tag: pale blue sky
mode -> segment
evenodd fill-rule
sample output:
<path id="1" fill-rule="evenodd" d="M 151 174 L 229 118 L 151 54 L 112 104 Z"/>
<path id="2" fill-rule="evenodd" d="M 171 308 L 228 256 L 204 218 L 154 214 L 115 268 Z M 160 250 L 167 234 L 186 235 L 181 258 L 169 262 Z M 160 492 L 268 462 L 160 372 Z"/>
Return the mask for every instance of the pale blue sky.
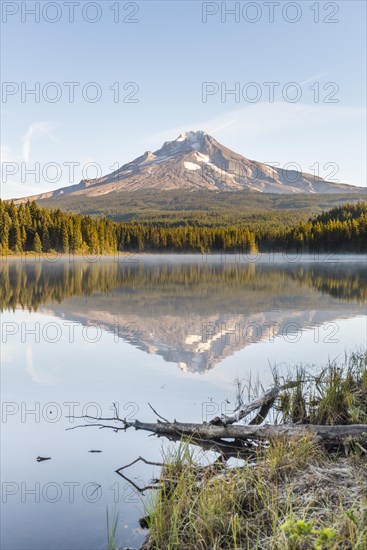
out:
<path id="1" fill-rule="evenodd" d="M 36 2 L 2 2 L 2 81 L 15 83 L 20 91 L 12 95 L 2 95 L 2 161 L 18 163 L 3 173 L 2 197 L 23 196 L 76 183 L 83 177 L 96 177 L 96 169 L 84 167 L 89 162 L 97 163 L 104 174 L 150 149 L 157 149 L 166 140 L 175 139 L 182 130 L 203 129 L 223 143 L 246 157 L 283 166 L 288 163 L 297 163 L 303 171 L 313 172 L 319 162 L 319 176 L 331 178 L 336 163 L 339 169 L 333 178 L 365 187 L 365 46 L 366 42 L 365 27 L 366 5 L 364 1 L 319 2 L 319 23 L 315 22 L 314 1 L 303 0 L 284 10 L 288 2 L 274 2 L 274 23 L 269 22 L 269 5 L 258 1 L 257 22 L 248 22 L 256 16 L 253 5 L 236 23 L 235 17 L 221 12 L 221 6 L 242 8 L 246 2 L 230 2 L 170 1 L 120 2 L 105 0 L 96 4 L 102 18 L 94 24 L 84 20 L 81 12 L 90 1 L 75 2 L 74 23 L 68 22 L 70 2 L 58 2 L 60 21 L 53 23 L 49 21 L 57 15 L 55 7 L 40 16 L 40 23 L 24 11 L 25 7 L 34 8 Z M 48 82 L 58 82 L 61 98 L 56 103 L 46 101 L 41 95 L 38 103 L 30 95 L 22 103 L 21 89 L 33 87 L 39 81 L 41 91 Z M 114 102 L 113 92 L 108 88 L 116 82 L 120 82 L 122 98 L 135 89 L 122 90 L 125 83 L 134 82 L 139 86 L 135 103 Z M 91 103 L 82 98 L 81 87 L 95 81 L 103 94 L 99 102 Z M 283 97 L 281 89 L 291 82 L 296 82 L 303 93 L 301 99 L 293 103 Z M 202 91 L 204 81 L 217 83 L 219 91 L 203 102 Z M 221 98 L 220 87 L 234 88 L 236 81 L 247 98 L 228 95 Z M 70 104 L 66 82 L 80 82 L 75 89 L 75 102 Z M 249 82 L 255 82 L 262 95 L 261 100 L 251 103 L 255 88 L 245 88 Z M 269 102 L 269 87 L 265 82 L 280 82 L 275 91 L 274 102 Z M 24 171 L 33 168 L 36 162 L 40 162 L 39 181 Z M 58 175 L 52 168 L 42 174 L 45 165 L 51 162 L 61 165 Z M 115 23 L 111 7 L 120 4 L 120 22 Z M 72 180 L 67 163 L 78 163 Z M 85 14 L 91 20 L 97 12 L 92 5 Z M 203 11 L 219 11 L 207 17 L 207 22 L 203 23 Z M 314 102 L 317 85 L 320 91 L 319 102 Z M 123 17 L 138 20 L 134 23 L 122 22 Z M 294 24 L 288 21 L 297 17 L 296 8 L 300 17 Z M 48 88 L 49 99 L 56 89 Z M 328 97 L 337 102 L 324 103 Z M 13 15 L 7 13 L 17 8 L 18 12 Z M 290 97 L 296 88 L 289 88 Z M 325 19 L 340 21 L 326 23 Z M 40 2 L 41 9 L 48 2 Z M 11 169 L 18 173 L 9 175 Z"/>

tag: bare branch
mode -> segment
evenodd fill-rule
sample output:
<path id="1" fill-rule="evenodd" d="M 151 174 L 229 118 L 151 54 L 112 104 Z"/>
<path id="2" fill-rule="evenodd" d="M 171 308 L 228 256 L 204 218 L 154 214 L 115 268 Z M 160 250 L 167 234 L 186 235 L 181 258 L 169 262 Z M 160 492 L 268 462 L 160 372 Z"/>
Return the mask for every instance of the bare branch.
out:
<path id="1" fill-rule="evenodd" d="M 155 462 L 149 461 L 140 456 L 130 463 L 114 471 L 128 482 L 142 495 L 146 490 L 156 489 L 160 489 L 160 485 L 158 481 L 153 480 L 153 484 L 142 487 L 139 487 L 136 483 L 122 473 L 122 471 L 130 467 L 140 461 L 148 465 L 155 466 L 163 467 L 164 463 Z"/>
<path id="2" fill-rule="evenodd" d="M 257 409 L 261 408 L 259 415 L 253 420 L 252 424 L 259 424 L 264 420 L 279 394 L 286 389 L 290 389 L 298 386 L 302 382 L 299 381 L 295 382 L 290 382 L 281 386 L 274 387 L 268 390 L 259 397 L 248 404 L 239 408 L 233 416 L 228 416 L 222 415 L 221 417 L 217 417 L 211 420 L 209 424 L 221 426 L 227 426 L 238 422 Z"/>
<path id="3" fill-rule="evenodd" d="M 169 423 L 169 420 L 168 420 L 162 416 L 158 413 L 157 412 L 148 401 L 148 404 L 151 409 L 157 417 L 162 419 L 165 422 Z"/>

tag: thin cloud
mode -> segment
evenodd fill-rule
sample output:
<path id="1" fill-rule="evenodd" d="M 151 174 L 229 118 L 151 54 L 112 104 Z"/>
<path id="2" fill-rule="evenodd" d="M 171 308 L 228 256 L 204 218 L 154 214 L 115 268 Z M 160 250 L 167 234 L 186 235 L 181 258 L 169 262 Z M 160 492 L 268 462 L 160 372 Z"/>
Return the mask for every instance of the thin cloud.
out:
<path id="1" fill-rule="evenodd" d="M 263 135 L 288 133 L 292 130 L 303 128 L 317 127 L 349 121 L 361 120 L 361 117 L 366 117 L 366 109 L 357 107 L 343 107 L 331 104 L 308 104 L 290 103 L 282 101 L 276 101 L 272 103 L 261 102 L 233 110 L 208 120 L 189 124 L 185 127 L 176 127 L 154 135 L 149 138 L 152 142 L 156 141 L 161 142 L 174 139 L 180 133 L 189 130 L 202 130 L 212 133 L 220 133 L 221 140 L 227 137 L 236 138 L 245 134 L 249 136 L 255 136 Z"/>
<path id="2" fill-rule="evenodd" d="M 23 144 L 22 151 L 23 162 L 29 162 L 31 151 L 32 142 L 36 139 L 46 137 L 59 144 L 59 141 L 53 136 L 51 132 L 55 127 L 53 123 L 46 121 L 44 122 L 36 122 L 30 125 L 26 133 L 22 139 Z"/>
<path id="3" fill-rule="evenodd" d="M 314 82 L 317 81 L 326 76 L 328 76 L 329 73 L 327 72 L 323 72 L 325 73 L 320 73 L 316 75 L 312 76 L 305 80 L 300 83 L 301 87 L 302 86 L 310 82 Z"/>
<path id="4" fill-rule="evenodd" d="M 226 122 L 225 122 L 217 127 L 213 128 L 215 129 L 209 130 L 210 135 L 211 134 L 214 134 L 219 131 L 225 128 L 230 126 L 237 121 L 235 120 L 237 119 L 233 119 Z"/>

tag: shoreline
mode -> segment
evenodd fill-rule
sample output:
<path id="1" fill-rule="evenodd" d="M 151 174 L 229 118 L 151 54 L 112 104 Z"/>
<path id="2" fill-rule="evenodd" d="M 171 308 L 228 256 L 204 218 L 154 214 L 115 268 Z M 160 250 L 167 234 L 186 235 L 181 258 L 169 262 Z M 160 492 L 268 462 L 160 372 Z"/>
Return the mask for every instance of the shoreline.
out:
<path id="1" fill-rule="evenodd" d="M 154 483 L 155 490 L 145 506 L 145 515 L 139 524 L 150 531 L 139 550 L 159 550 L 163 548 L 183 548 L 190 550 L 222 549 L 261 550 L 336 550 L 340 548 L 363 550 L 367 547 L 367 434 L 366 426 L 367 353 L 359 351 L 350 354 L 342 364 L 328 363 L 314 379 L 304 370 L 293 381 L 289 378 L 284 386 L 278 386 L 275 379 L 273 388 L 240 407 L 235 417 L 224 416 L 200 425 L 192 435 L 170 437 L 179 444 L 163 453 L 160 476 Z M 139 423 L 138 428 L 152 432 L 154 425 L 161 436 L 176 424 L 160 422 L 154 424 Z M 281 417 L 280 422 L 265 423 L 267 415 L 274 406 Z M 248 430 L 268 431 L 270 435 L 249 438 L 245 435 Z M 323 436 L 327 431 L 341 433 L 338 440 Z M 230 438 L 230 429 L 236 426 L 238 436 Z M 239 418 L 252 417 L 252 422 L 239 423 Z M 184 430 L 193 425 L 176 423 Z M 361 420 L 360 435 L 356 435 L 357 424 Z M 217 458 L 206 454 L 209 449 Z M 350 409 L 351 399 L 356 409 Z M 216 431 L 222 432 L 221 437 L 216 436 Z M 236 461 L 228 466 L 228 459 Z M 350 433 L 347 438 L 341 432 Z"/>
<path id="2" fill-rule="evenodd" d="M 136 263 L 140 260 L 175 259 L 179 258 L 184 260 L 201 259 L 201 263 L 205 264 L 209 261 L 217 262 L 218 260 L 224 263 L 229 260 L 238 263 L 256 264 L 259 263 L 291 263 L 295 264 L 303 261 L 313 263 L 338 263 L 346 260 L 351 261 L 367 261 L 367 253 L 363 252 L 351 252 L 343 251 L 335 253 L 327 252 L 300 252 L 288 250 L 288 251 L 271 252 L 266 251 L 255 253 L 229 252 L 211 252 L 205 253 L 185 251 L 185 252 L 162 251 L 156 252 L 122 252 L 106 254 L 78 253 L 74 254 L 70 253 L 42 253 L 28 252 L 0 255 L 0 263 L 5 263 L 12 260 L 19 260 L 22 262 L 30 261 L 55 263 L 68 260 L 72 263 L 80 260 L 86 263 L 96 263 L 99 261 L 104 261 L 113 260 L 117 263 L 121 261 L 124 263 Z"/>
<path id="3" fill-rule="evenodd" d="M 207 464 L 205 473 L 190 457 L 175 459 L 162 470 L 160 478 L 163 484 L 155 503 L 140 521 L 140 525 L 150 530 L 139 550 L 159 550 L 163 548 L 184 548 L 188 550 L 205 550 L 209 548 L 236 550 L 307 550 L 336 550 L 340 548 L 363 550 L 367 547 L 367 502 L 366 495 L 367 479 L 366 456 L 362 451 L 348 456 L 338 456 L 325 453 L 314 439 L 305 436 L 294 440 L 273 442 L 267 450 L 259 454 L 256 464 L 230 468 L 225 472 L 221 472 Z M 174 479 L 176 484 L 173 490 L 165 478 Z"/>

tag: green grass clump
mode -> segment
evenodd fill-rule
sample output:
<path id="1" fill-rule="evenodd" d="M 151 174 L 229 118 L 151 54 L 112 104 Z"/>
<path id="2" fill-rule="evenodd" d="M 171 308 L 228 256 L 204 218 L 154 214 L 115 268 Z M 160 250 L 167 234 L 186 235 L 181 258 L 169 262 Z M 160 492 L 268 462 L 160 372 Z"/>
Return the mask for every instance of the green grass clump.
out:
<path id="1" fill-rule="evenodd" d="M 116 533 L 118 525 L 119 517 L 118 511 L 115 511 L 112 517 L 112 521 L 110 518 L 108 508 L 106 510 L 107 538 L 107 546 L 108 550 L 116 550 L 117 546 L 116 539 Z"/>
<path id="2" fill-rule="evenodd" d="M 367 453 L 365 439 L 352 445 L 349 441 L 332 451 L 326 447 L 310 432 L 296 438 L 282 437 L 258 446 L 254 457 L 243 465 L 230 468 L 221 460 L 210 462 L 204 451 L 196 455 L 189 441 L 183 442 L 166 454 L 160 480 L 162 484 L 147 506 L 149 536 L 143 548 L 150 550 L 166 549 L 205 550 L 239 549 L 254 550 L 339 550 L 343 549 L 367 550 Z M 367 416 L 367 355 L 364 351 L 349 354 L 342 365 L 332 361 L 316 376 L 309 377 L 304 369 L 298 369 L 296 377 L 299 383 L 295 388 L 285 391 L 275 403 L 275 414 L 281 422 L 298 422 L 304 424 L 342 424 L 365 423 Z"/>
<path id="3" fill-rule="evenodd" d="M 151 549 L 185 549 L 189 550 L 220 549 L 268 549 L 291 550 L 352 548 L 358 550 L 367 549 L 367 476 L 365 459 L 360 457 L 344 457 L 337 462 L 318 446 L 312 436 L 306 435 L 299 439 L 290 439 L 271 442 L 269 448 L 259 450 L 256 463 L 220 471 L 212 464 L 203 465 L 203 456 L 198 463 L 188 444 L 182 443 L 177 453 L 171 456 L 162 472 L 162 487 L 148 506 L 150 535 L 145 547 Z"/>
<path id="4" fill-rule="evenodd" d="M 316 375 L 308 375 L 305 369 L 299 369 L 296 374 L 300 384 L 294 389 L 287 390 L 282 393 L 276 407 L 281 413 L 283 422 L 322 425 L 343 425 L 367 423 L 367 351 L 356 351 L 346 356 L 342 364 L 332 361 Z"/>

